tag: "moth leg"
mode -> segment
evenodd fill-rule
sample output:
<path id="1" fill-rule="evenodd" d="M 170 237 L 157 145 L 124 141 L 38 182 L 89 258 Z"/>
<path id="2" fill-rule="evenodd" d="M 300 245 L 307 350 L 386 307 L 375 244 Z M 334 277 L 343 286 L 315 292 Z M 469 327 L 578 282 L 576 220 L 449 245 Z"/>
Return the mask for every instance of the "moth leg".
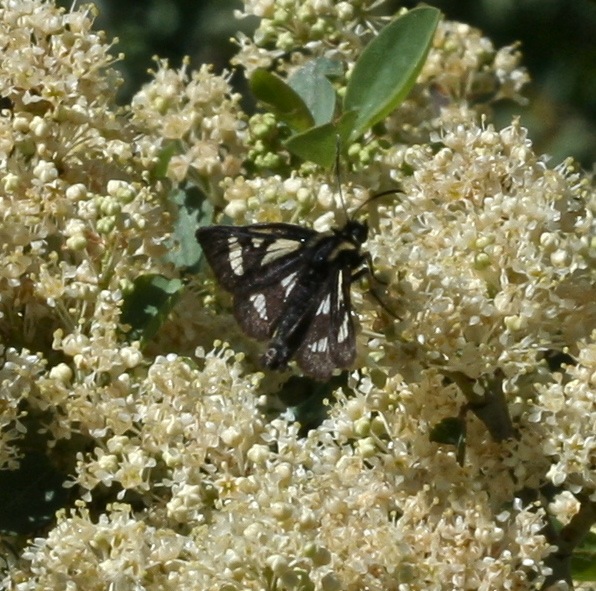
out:
<path id="1" fill-rule="evenodd" d="M 402 319 L 387 305 L 381 296 L 373 287 L 369 287 L 369 293 L 377 302 L 389 315 L 398 320 Z"/>
<path id="2" fill-rule="evenodd" d="M 351 282 L 353 282 L 357 281 L 366 275 L 372 275 L 370 268 L 366 267 L 359 269 L 354 273 L 352 274 L 351 278 Z"/>
<path id="3" fill-rule="evenodd" d="M 374 270 L 374 266 L 371 254 L 368 252 L 362 254 L 362 259 L 361 264 L 366 264 L 366 266 L 358 269 L 352 274 L 351 281 L 353 282 L 358 280 L 368 274 L 372 278 L 375 283 L 385 286 L 389 285 L 389 282 L 383 280 L 376 275 Z"/>
<path id="4" fill-rule="evenodd" d="M 378 277 L 375 273 L 373 261 L 370 252 L 366 252 L 363 256 L 368 268 L 370 275 L 376 283 L 385 286 L 389 285 L 389 282 L 382 279 Z"/>
<path id="5" fill-rule="evenodd" d="M 352 282 L 356 281 L 367 275 L 371 278 L 372 283 L 386 287 L 390 283 L 381 279 L 375 274 L 371 253 L 364 253 L 364 262 L 366 262 L 366 266 L 356 271 L 352 276 Z M 385 302 L 376 288 L 371 285 L 368 290 L 370 294 L 381 307 L 391 316 L 399 320 L 401 319 Z"/>

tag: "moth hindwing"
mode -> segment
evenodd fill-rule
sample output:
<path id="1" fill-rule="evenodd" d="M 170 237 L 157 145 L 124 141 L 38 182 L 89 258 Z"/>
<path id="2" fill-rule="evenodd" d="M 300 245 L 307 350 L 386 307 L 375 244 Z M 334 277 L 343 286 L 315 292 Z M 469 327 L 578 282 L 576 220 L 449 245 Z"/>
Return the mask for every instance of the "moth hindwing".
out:
<path id="1" fill-rule="evenodd" d="M 367 270 L 367 257 L 360 251 L 368 232 L 366 223 L 348 221 L 343 227 L 321 232 L 291 224 L 279 223 L 242 226 L 214 226 L 198 229 L 196 236 L 220 285 L 232 294 L 235 318 L 246 334 L 259 340 L 269 340 L 269 345 L 262 359 L 265 366 L 271 369 L 284 368 L 290 359 L 295 358 L 305 375 L 321 380 L 327 380 L 335 368 L 346 368 L 352 364 L 356 355 L 354 329 L 350 299 L 350 284 Z"/>

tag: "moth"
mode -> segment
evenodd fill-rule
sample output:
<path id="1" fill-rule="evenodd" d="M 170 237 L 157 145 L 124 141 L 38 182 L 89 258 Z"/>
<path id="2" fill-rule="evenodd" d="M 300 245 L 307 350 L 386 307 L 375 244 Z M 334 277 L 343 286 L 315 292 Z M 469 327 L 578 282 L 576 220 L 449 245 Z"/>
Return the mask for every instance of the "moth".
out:
<path id="1" fill-rule="evenodd" d="M 328 381 L 334 369 L 351 367 L 356 355 L 355 333 L 350 296 L 350 285 L 370 270 L 369 256 L 361 250 L 368 235 L 368 224 L 349 219 L 343 226 L 323 232 L 288 223 L 267 223 L 242 226 L 215 226 L 199 228 L 196 237 L 220 285 L 232 294 L 234 315 L 242 330 L 249 336 L 258 340 L 268 340 L 269 344 L 262 358 L 263 365 L 270 369 L 284 368 L 291 359 L 295 359 L 305 375 L 321 381 Z"/>

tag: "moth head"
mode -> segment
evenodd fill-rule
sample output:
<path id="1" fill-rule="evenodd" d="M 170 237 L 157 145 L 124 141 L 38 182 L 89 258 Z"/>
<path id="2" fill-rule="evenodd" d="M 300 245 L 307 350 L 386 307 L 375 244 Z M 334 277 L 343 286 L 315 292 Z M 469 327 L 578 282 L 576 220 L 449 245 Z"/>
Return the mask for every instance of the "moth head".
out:
<path id="1" fill-rule="evenodd" d="M 368 234 L 368 226 L 365 222 L 361 222 L 354 220 L 349 220 L 346 224 L 341 233 L 345 238 L 354 244 L 359 245 L 363 244 L 367 240 Z"/>

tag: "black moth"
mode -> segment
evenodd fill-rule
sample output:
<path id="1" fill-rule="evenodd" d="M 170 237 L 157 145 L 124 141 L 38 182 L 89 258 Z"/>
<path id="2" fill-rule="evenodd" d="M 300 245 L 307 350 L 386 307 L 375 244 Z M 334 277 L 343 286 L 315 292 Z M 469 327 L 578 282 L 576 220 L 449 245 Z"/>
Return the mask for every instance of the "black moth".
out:
<path id="1" fill-rule="evenodd" d="M 245 226 L 213 226 L 198 229 L 196 237 L 221 286 L 232 294 L 235 318 L 247 336 L 260 340 L 269 340 L 269 345 L 262 359 L 264 366 L 271 369 L 283 368 L 293 357 L 307 376 L 323 381 L 329 379 L 334 369 L 350 367 L 356 356 L 354 328 L 350 299 L 350 284 L 368 271 L 368 257 L 360 251 L 367 238 L 368 228 L 365 223 L 350 220 L 342 227 L 323 232 L 287 223 L 256 224 Z"/>

